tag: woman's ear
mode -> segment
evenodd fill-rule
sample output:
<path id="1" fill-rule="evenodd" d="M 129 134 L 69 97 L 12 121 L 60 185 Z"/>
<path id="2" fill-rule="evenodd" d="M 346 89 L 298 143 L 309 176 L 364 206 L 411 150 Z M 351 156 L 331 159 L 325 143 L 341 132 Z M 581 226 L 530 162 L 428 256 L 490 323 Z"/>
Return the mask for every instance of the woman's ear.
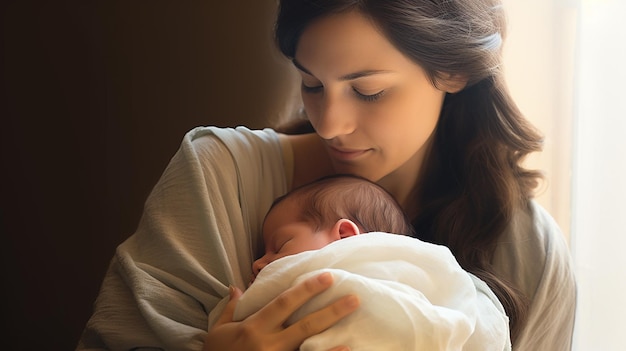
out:
<path id="1" fill-rule="evenodd" d="M 464 89 L 468 82 L 468 78 L 463 75 L 456 74 L 452 74 L 440 72 L 437 79 L 437 87 L 441 90 L 447 93 L 457 93 L 463 89 Z"/>
<path id="2" fill-rule="evenodd" d="M 334 236 L 342 239 L 345 238 L 360 234 L 360 231 L 357 225 L 352 221 L 348 219 L 339 219 L 335 224 L 332 229 Z"/>

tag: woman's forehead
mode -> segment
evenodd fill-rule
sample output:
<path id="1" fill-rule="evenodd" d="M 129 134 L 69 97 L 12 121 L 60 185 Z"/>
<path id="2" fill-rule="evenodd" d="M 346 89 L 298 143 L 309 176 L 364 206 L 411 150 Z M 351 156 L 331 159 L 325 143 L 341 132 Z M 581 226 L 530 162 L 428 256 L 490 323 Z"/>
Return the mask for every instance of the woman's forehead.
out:
<path id="1" fill-rule="evenodd" d="M 364 70 L 393 70 L 410 62 L 384 35 L 369 18 L 356 11 L 329 15 L 316 20 L 305 29 L 300 38 L 296 51 L 295 59 L 298 64 L 315 76 L 322 75 L 337 78 Z"/>

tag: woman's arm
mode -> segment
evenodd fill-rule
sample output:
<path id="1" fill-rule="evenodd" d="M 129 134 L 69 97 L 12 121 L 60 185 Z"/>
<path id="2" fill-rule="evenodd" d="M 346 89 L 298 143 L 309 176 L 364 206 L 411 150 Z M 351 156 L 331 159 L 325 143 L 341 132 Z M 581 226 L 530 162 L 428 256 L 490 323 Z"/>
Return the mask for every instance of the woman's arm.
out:
<path id="1" fill-rule="evenodd" d="M 207 315 L 223 297 L 228 296 L 228 285 L 244 287 L 249 279 L 254 250 L 258 244 L 257 235 L 263 216 L 274 198 L 286 192 L 280 145 L 274 132 L 207 128 L 198 128 L 187 134 L 180 147 L 146 201 L 143 214 L 136 232 L 117 248 L 78 348 L 83 349 L 105 348 L 123 350 L 139 347 L 151 347 L 176 350 L 201 350 L 207 331 Z"/>

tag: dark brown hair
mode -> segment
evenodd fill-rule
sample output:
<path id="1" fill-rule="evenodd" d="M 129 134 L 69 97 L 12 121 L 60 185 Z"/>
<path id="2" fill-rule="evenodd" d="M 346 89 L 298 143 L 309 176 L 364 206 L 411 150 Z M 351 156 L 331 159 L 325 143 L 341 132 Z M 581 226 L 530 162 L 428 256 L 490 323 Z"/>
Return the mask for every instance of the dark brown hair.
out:
<path id="1" fill-rule="evenodd" d="M 302 220 L 311 223 L 315 230 L 332 227 L 340 219 L 345 218 L 354 221 L 362 232 L 383 232 L 413 236 L 413 229 L 408 218 L 393 196 L 379 185 L 359 176 L 338 174 L 321 178 L 316 181 L 297 188 L 274 201 L 272 208 L 286 199 L 296 201 L 298 208 L 302 209 L 300 215 Z"/>
<path id="2" fill-rule="evenodd" d="M 540 173 L 523 168 L 521 164 L 527 154 L 541 150 L 543 139 L 536 129 L 527 122 L 508 93 L 501 68 L 501 55 L 506 26 L 505 14 L 499 0 L 486 0 L 281 0 L 275 30 L 277 44 L 282 53 L 290 58 L 294 57 L 301 34 L 314 19 L 333 13 L 355 10 L 370 18 L 396 48 L 425 70 L 434 86 L 451 76 L 467 80 L 467 85 L 462 91 L 446 96 L 435 133 L 434 142 L 421 170 L 416 201 L 418 212 L 409 214 L 418 238 L 448 246 L 463 268 L 485 280 L 501 301 L 510 319 L 511 339 L 515 341 L 526 319 L 528 300 L 513 283 L 496 276 L 491 264 L 497 243 L 517 211 L 526 207 L 541 177 Z M 309 123 L 298 123 L 285 127 L 282 131 L 313 132 Z"/>

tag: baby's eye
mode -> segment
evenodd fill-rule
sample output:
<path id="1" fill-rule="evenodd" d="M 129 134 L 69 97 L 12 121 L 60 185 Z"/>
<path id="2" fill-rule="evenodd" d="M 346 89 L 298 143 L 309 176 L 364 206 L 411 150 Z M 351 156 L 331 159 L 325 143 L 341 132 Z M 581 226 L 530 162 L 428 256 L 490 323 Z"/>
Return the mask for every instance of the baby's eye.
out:
<path id="1" fill-rule="evenodd" d="M 281 244 L 277 245 L 277 249 L 276 251 L 277 253 L 280 252 L 291 239 L 292 238 L 288 238 L 288 239 L 281 242 L 279 243 Z"/>

